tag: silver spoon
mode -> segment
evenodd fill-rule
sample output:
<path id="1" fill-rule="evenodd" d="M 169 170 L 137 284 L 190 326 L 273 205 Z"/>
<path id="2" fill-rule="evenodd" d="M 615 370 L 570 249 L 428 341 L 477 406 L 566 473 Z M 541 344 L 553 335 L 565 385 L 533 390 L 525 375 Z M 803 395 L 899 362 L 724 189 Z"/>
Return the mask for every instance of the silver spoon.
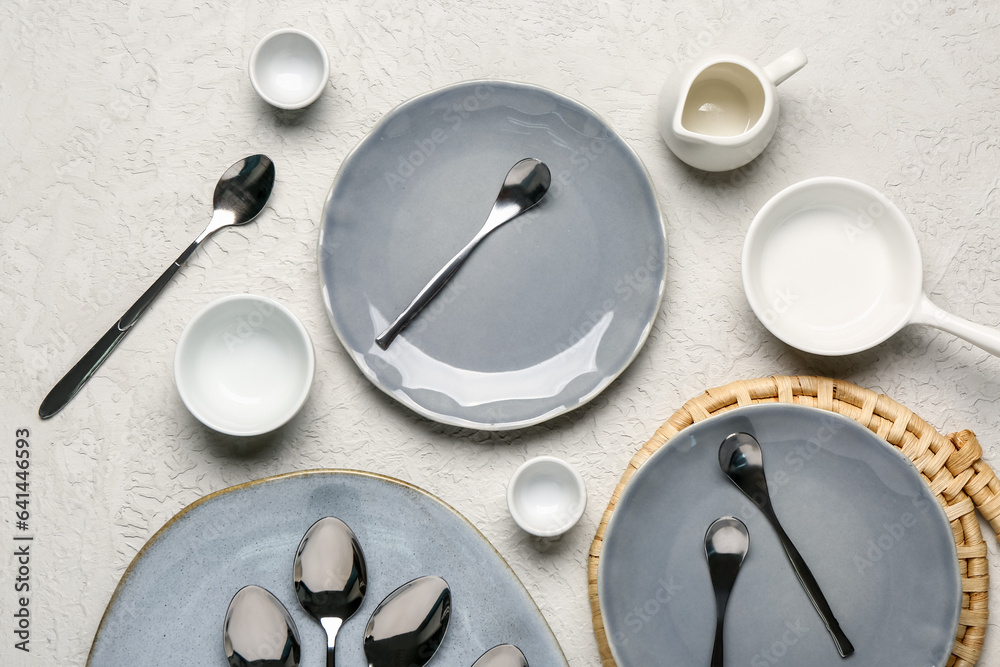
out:
<path id="1" fill-rule="evenodd" d="M 260 213 L 271 194 L 275 177 L 274 165 L 268 157 L 263 155 L 252 155 L 233 164 L 221 177 L 214 191 L 214 214 L 207 227 L 86 354 L 80 359 L 52 389 L 41 403 L 38 413 L 42 419 L 50 418 L 60 410 L 73 398 L 107 358 L 177 271 L 204 240 L 222 228 L 247 223 Z"/>
<path id="2" fill-rule="evenodd" d="M 485 653 L 474 663 L 472 667 L 529 667 L 528 663 L 524 655 L 516 646 L 509 644 L 503 644 L 490 649 Z"/>
<path id="3" fill-rule="evenodd" d="M 386 350 L 394 339 L 409 323 L 435 296 L 453 276 L 478 244 L 494 230 L 533 207 L 543 198 L 551 183 L 551 173 L 544 163 L 534 158 L 526 158 L 515 164 L 508 173 L 485 224 L 467 245 L 461 250 L 426 284 L 412 301 L 387 329 L 377 336 L 375 341 L 381 349 Z"/>
<path id="4" fill-rule="evenodd" d="M 239 590 L 231 601 L 226 613 L 223 630 L 223 641 L 226 656 L 230 667 L 298 667 L 300 658 L 300 640 L 295 624 L 284 605 L 268 591 L 258 586 L 250 585 Z"/>
<path id="5" fill-rule="evenodd" d="M 293 581 L 296 594 L 302 607 L 322 624 L 328 638 L 326 665 L 331 667 L 335 666 L 335 644 L 337 635 L 342 624 L 355 613 L 362 603 L 367 587 L 367 574 L 364 556 L 355 534 L 343 521 L 334 517 L 326 517 L 316 522 L 307 530 L 298 547 L 293 561 Z"/>
<path id="6" fill-rule="evenodd" d="M 840 655 L 845 658 L 854 652 L 853 646 L 841 628 L 811 571 L 783 529 L 772 507 L 764 471 L 762 451 L 756 438 L 747 433 L 739 432 L 730 435 L 722 442 L 719 452 L 719 462 L 722 469 L 730 479 L 760 510 L 772 525 L 793 568 L 805 592 L 830 633 Z"/>
<path id="7" fill-rule="evenodd" d="M 727 516 L 715 520 L 709 527 L 705 536 L 705 551 L 716 600 L 717 623 L 711 663 L 711 667 L 723 667 L 723 651 L 724 619 L 729 598 L 742 564 L 749 548 L 749 535 L 745 524 L 735 517 Z"/>
<path id="8" fill-rule="evenodd" d="M 364 651 L 370 667 L 421 667 L 431 660 L 443 640 L 447 630 L 451 613 L 451 592 L 446 580 L 435 576 L 424 576 L 403 585 L 387 596 L 374 611 L 368 623 L 364 638 Z"/>

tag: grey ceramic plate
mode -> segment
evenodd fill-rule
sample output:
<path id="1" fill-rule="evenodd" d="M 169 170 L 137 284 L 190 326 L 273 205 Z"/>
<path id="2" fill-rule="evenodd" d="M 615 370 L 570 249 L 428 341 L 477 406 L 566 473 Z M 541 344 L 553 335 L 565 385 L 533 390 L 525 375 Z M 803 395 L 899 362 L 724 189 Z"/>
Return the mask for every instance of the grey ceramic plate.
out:
<path id="1" fill-rule="evenodd" d="M 269 589 L 288 609 L 301 632 L 302 667 L 321 667 L 326 663 L 324 630 L 299 607 L 292 585 L 292 561 L 300 539 L 313 522 L 329 514 L 343 519 L 356 532 L 368 562 L 369 586 L 363 605 L 338 634 L 338 664 L 366 665 L 361 642 L 367 620 L 380 601 L 398 586 L 425 573 L 445 577 L 453 591 L 453 611 L 447 636 L 431 665 L 469 665 L 493 645 L 511 642 L 520 647 L 533 665 L 567 665 L 542 615 L 504 560 L 472 525 L 440 500 L 414 487 L 386 477 L 349 471 L 315 471 L 275 477 L 228 489 L 202 499 L 182 511 L 146 544 L 122 579 L 109 604 L 94 641 L 88 663 L 89 667 L 227 665 L 222 643 L 222 621 L 231 598 L 243 585 L 256 584 Z"/>
<path id="2" fill-rule="evenodd" d="M 386 115 L 343 163 L 327 200 L 320 238 L 320 269 L 325 303 L 338 336 L 363 373 L 382 390 L 424 416 L 445 423 L 476 428 L 507 429 L 530 425 L 571 410 L 593 398 L 627 367 L 644 343 L 660 304 L 665 278 L 666 246 L 664 229 L 654 190 L 638 157 L 606 123 L 582 105 L 541 88 L 506 82 L 484 81 L 458 84 L 414 98 Z M 554 184 L 538 207 L 493 233 L 480 245 L 448 285 L 385 352 L 373 340 L 431 278 L 482 227 L 509 168 L 524 157 L 536 157 L 550 166 Z"/>
<path id="3" fill-rule="evenodd" d="M 721 515 L 735 515 L 747 523 L 751 546 L 729 602 L 726 623 L 726 665 L 897 666 L 944 667 L 953 645 L 962 599 L 954 538 L 944 513 L 908 458 L 849 418 L 812 408 L 776 404 L 743 408 L 700 422 L 682 431 L 643 463 L 620 498 L 605 535 L 599 564 L 598 595 L 609 640 L 618 667 L 648 667 L 652 665 L 709 665 L 715 628 L 715 605 L 702 542 L 709 524 Z M 801 588 L 769 524 L 718 468 L 718 447 L 734 431 L 749 431 L 760 440 L 776 513 L 815 576 L 857 652 L 843 660 Z"/>

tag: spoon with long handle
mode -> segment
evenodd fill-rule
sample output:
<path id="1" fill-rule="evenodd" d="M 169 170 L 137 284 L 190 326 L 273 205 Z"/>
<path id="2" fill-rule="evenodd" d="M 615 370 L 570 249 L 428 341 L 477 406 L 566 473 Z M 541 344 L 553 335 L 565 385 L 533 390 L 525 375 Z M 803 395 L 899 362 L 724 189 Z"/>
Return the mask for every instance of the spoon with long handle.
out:
<path id="1" fill-rule="evenodd" d="M 530 667 L 524 655 L 516 646 L 509 644 L 502 644 L 489 650 L 480 657 L 471 667 Z"/>
<path id="2" fill-rule="evenodd" d="M 267 590 L 251 584 L 239 590 L 231 601 L 227 610 L 223 627 L 223 643 L 227 661 L 231 667 L 298 667 L 300 658 L 300 640 L 296 626 L 284 605 Z"/>
<path id="3" fill-rule="evenodd" d="M 709 527 L 705 536 L 705 551 L 716 600 L 717 623 L 711 662 L 711 667 L 723 667 L 723 655 L 724 619 L 729 598 L 743 562 L 749 548 L 749 535 L 745 524 L 736 517 L 726 516 L 715 520 Z"/>
<path id="4" fill-rule="evenodd" d="M 782 527 L 772 507 L 764 471 L 762 451 L 756 438 L 747 433 L 739 432 L 730 435 L 722 442 L 719 452 L 719 462 L 722 469 L 729 478 L 758 508 L 770 522 L 805 592 L 830 633 L 840 655 L 845 658 L 854 653 L 854 647 L 841 628 L 818 583 L 800 554 Z"/>
<path id="5" fill-rule="evenodd" d="M 551 183 L 550 169 L 542 162 L 533 158 L 526 158 L 515 164 L 508 173 L 485 224 L 466 246 L 459 251 L 422 289 L 406 308 L 375 340 L 380 349 L 386 350 L 394 339 L 409 323 L 436 295 L 453 276 L 479 243 L 494 230 L 533 207 L 543 198 Z"/>
<path id="6" fill-rule="evenodd" d="M 424 576 L 406 583 L 388 595 L 372 613 L 364 634 L 364 651 L 370 667 L 421 667 L 431 660 L 445 637 L 451 614 L 451 591 L 446 581 L 438 576 Z"/>
<path id="7" fill-rule="evenodd" d="M 343 623 L 355 613 L 361 605 L 367 589 L 367 576 L 365 559 L 359 543 L 353 531 L 342 521 L 334 517 L 326 517 L 317 521 L 307 530 L 298 547 L 293 561 L 293 583 L 296 594 L 302 607 L 321 624 L 327 635 L 326 667 L 335 667 L 335 647 L 337 635 Z"/>
<path id="8" fill-rule="evenodd" d="M 207 227 L 106 333 L 66 374 L 53 388 L 41 403 L 38 413 L 42 419 L 49 419 L 65 406 L 81 389 L 131 329 L 163 288 L 203 241 L 219 230 L 226 227 L 246 224 L 258 215 L 264 207 L 272 191 L 275 177 L 274 165 L 268 157 L 259 154 L 246 157 L 232 165 L 219 180 L 214 193 L 214 214 Z"/>

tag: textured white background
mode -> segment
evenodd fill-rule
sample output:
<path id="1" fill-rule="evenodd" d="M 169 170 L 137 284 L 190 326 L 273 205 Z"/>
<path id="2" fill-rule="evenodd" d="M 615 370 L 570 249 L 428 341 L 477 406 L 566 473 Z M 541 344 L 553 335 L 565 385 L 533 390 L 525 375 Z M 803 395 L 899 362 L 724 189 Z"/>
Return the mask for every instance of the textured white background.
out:
<path id="1" fill-rule="evenodd" d="M 599 665 L 586 591 L 585 554 L 610 494 L 633 451 L 686 399 L 713 385 L 775 373 L 824 373 L 888 393 L 943 431 L 972 428 L 982 439 L 988 462 L 1000 466 L 1000 362 L 968 344 L 926 328 L 910 328 L 870 352 L 833 360 L 808 357 L 776 342 L 755 319 L 742 294 L 739 261 L 743 235 L 754 212 L 778 189 L 809 176 L 851 176 L 884 191 L 910 217 L 925 257 L 925 286 L 938 305 L 994 327 L 1000 322 L 1000 143 L 1000 11 L 992 0 L 879 0 L 874 2 L 549 0 L 369 2 L 6 0 L 0 6 L 0 409 L 0 665 L 83 664 L 102 612 L 120 576 L 142 544 L 178 510 L 207 493 L 251 479 L 306 468 L 345 466 L 404 478 L 437 494 L 471 519 L 505 556 L 544 612 L 573 667 Z M 316 262 L 318 224 L 325 195 L 343 158 L 385 112 L 418 93 L 458 81 L 488 76 L 540 84 L 572 97 L 600 112 L 633 145 L 649 169 L 665 213 L 670 247 L 666 296 L 649 341 L 630 369 L 588 406 L 535 428 L 497 435 L 430 424 L 399 406 L 364 380 L 336 339 L 322 308 Z M 207 431 L 185 411 L 172 384 L 173 347 L 185 323 L 201 306 L 221 296 L 245 290 L 276 298 L 302 317 L 316 344 L 318 370 L 313 395 L 298 418 L 274 437 L 242 444 Z M 654 120 L 655 98 L 667 73 L 707 50 L 732 50 L 766 62 L 798 45 L 811 63 L 780 87 L 782 121 L 768 150 L 747 169 L 709 176 L 678 163 L 658 137 Z M 82 393 L 57 418 L 42 423 L 35 414 L 43 394 L 204 227 L 216 179 L 230 163 L 251 152 L 267 152 L 277 163 L 279 181 L 267 211 L 251 226 L 222 233 L 201 248 Z M 580 525 L 560 542 L 543 545 L 519 532 L 505 510 L 505 481 L 521 460 L 544 453 L 565 457 L 582 471 L 592 500 Z M 285 25 L 307 29 L 326 45 L 333 65 L 330 84 L 322 98 L 303 114 L 276 112 L 257 99 L 245 71 L 250 49 L 261 35 Z M 13 651 L 11 557 L 14 430 L 32 431 L 32 654 Z M 1000 665 L 999 629 L 991 628 L 983 664 Z M 989 537 L 995 575 L 1000 554 Z"/>

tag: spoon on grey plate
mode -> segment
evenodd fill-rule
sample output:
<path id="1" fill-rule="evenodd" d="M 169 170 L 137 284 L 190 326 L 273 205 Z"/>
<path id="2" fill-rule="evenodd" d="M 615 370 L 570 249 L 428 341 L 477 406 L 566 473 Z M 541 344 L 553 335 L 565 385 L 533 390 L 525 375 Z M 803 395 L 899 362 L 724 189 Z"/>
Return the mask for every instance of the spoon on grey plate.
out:
<path id="1" fill-rule="evenodd" d="M 364 651 L 370 667 L 423 667 L 436 653 L 446 634 L 451 614 L 451 591 L 446 581 L 438 576 L 424 576 L 406 583 L 388 595 L 372 613 L 364 635 Z"/>
<path id="2" fill-rule="evenodd" d="M 551 183 L 550 169 L 542 162 L 533 158 L 525 158 L 510 168 L 486 222 L 469 243 L 456 254 L 421 290 L 403 311 L 374 341 L 384 351 L 409 323 L 436 295 L 454 275 L 479 243 L 488 235 L 502 225 L 520 215 L 537 204 L 547 192 Z"/>
<path id="3" fill-rule="evenodd" d="M 845 658 L 854 653 L 854 647 L 841 628 L 818 583 L 795 546 L 785 532 L 772 506 L 764 471 L 763 456 L 760 445 L 752 435 L 739 431 L 726 437 L 720 446 L 719 461 L 721 468 L 734 484 L 753 502 L 772 525 L 800 583 L 831 635 L 840 655 Z"/>
<path id="4" fill-rule="evenodd" d="M 225 653 L 230 667 L 298 667 L 300 658 L 300 639 L 295 625 L 285 606 L 265 589 L 253 584 L 240 589 L 232 599 L 226 613 L 223 629 L 223 641 Z"/>
<path id="5" fill-rule="evenodd" d="M 337 635 L 343 623 L 354 614 L 361 605 L 367 589 L 367 576 L 365 559 L 359 543 L 353 531 L 342 521 L 334 517 L 325 517 L 314 523 L 305 533 L 297 549 L 293 564 L 293 582 L 295 591 L 301 606 L 322 625 L 327 635 L 327 667 L 335 667 L 335 646 Z"/>
<path id="6" fill-rule="evenodd" d="M 524 655 L 516 646 L 509 644 L 502 644 L 489 650 L 480 657 L 471 667 L 529 667 L 528 663 Z"/>
<path id="7" fill-rule="evenodd" d="M 729 598 L 743 562 L 749 548 L 749 535 L 745 524 L 736 517 L 726 516 L 715 520 L 709 527 L 705 536 L 705 551 L 716 600 L 717 623 L 711 662 L 711 667 L 723 667 L 723 649 L 724 619 Z"/>
<path id="8" fill-rule="evenodd" d="M 215 189 L 213 200 L 214 212 L 212 219 L 204 230 L 84 356 L 59 381 L 42 401 L 37 414 L 43 419 L 49 419 L 65 406 L 82 388 L 130 330 L 160 292 L 201 243 L 216 232 L 226 227 L 246 224 L 255 218 L 263 209 L 272 191 L 275 178 L 275 170 L 272 162 L 266 155 L 250 155 L 235 163 L 222 175 Z"/>

